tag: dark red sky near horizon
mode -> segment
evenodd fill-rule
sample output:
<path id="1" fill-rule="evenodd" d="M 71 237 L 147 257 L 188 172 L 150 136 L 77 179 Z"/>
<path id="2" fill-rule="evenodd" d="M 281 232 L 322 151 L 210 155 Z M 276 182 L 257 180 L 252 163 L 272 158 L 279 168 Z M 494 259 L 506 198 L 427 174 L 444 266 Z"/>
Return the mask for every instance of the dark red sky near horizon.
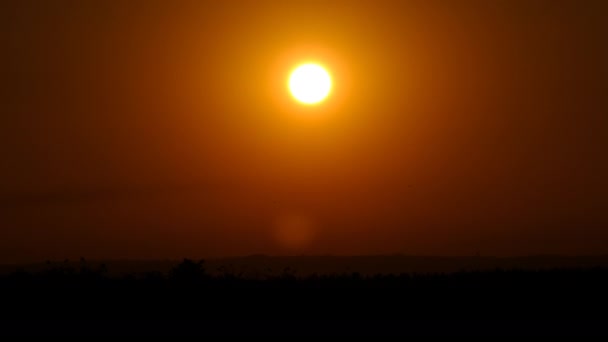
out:
<path id="1" fill-rule="evenodd" d="M 84 257 L 91 259 L 208 257 L 256 254 L 382 254 L 453 255 L 608 254 L 608 12 L 608 5 L 600 1 L 183 1 L 9 1 L 0 2 L 0 72 L 0 263 Z M 284 86 L 289 70 L 309 58 L 323 63 L 334 76 L 333 95 L 320 106 L 305 108 L 292 101 Z"/>

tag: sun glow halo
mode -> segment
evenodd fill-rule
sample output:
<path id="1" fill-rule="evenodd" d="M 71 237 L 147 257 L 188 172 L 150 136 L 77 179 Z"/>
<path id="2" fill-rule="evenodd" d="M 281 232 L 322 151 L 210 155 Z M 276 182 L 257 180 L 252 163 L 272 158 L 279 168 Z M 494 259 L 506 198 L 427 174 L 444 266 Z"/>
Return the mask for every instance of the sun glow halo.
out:
<path id="1" fill-rule="evenodd" d="M 326 69 L 319 65 L 314 63 L 309 63 L 298 66 L 290 75 L 288 85 L 290 92 L 295 99 L 305 105 L 313 105 L 321 102 L 326 99 L 330 92 L 332 87 L 332 81 L 330 76 Z"/>

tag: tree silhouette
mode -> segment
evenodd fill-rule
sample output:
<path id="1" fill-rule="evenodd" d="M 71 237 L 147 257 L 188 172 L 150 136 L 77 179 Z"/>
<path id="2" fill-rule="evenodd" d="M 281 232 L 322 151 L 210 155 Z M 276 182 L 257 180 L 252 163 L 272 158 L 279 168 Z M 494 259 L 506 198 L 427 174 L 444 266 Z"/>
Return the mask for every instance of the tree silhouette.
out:
<path id="1" fill-rule="evenodd" d="M 170 275 L 171 280 L 181 284 L 195 284 L 199 283 L 208 278 L 208 276 L 204 267 L 204 260 L 194 261 L 190 259 L 184 259 L 181 263 L 171 270 Z"/>

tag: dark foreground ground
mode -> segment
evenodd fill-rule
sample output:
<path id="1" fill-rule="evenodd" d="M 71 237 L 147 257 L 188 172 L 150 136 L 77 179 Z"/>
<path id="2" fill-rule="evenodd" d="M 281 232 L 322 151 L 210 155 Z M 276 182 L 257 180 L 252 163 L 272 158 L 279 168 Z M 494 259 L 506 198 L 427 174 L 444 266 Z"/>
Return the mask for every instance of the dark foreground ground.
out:
<path id="1" fill-rule="evenodd" d="M 493 271 L 363 276 L 356 273 L 329 275 L 308 275 L 299 277 L 287 271 L 280 275 L 253 278 L 234 275 L 229 273 L 208 275 L 202 263 L 186 260 L 166 274 L 152 272 L 119 276 L 110 275 L 104 267 L 58 267 L 39 272 L 16 272 L 0 276 L 0 300 L 1 306 L 0 335 L 55 335 L 59 334 L 90 335 L 370 335 L 602 335 L 608 334 L 608 268 L 594 268 L 527 270 L 498 270 Z"/>

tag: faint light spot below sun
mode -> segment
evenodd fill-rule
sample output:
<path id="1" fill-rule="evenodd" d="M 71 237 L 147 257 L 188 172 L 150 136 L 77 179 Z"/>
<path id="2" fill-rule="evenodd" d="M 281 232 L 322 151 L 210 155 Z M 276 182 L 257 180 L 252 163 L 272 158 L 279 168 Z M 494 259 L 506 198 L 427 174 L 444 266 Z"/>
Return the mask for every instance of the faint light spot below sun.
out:
<path id="1" fill-rule="evenodd" d="M 319 65 L 314 63 L 306 63 L 308 64 L 303 64 L 294 69 L 290 75 L 288 84 L 289 90 L 294 98 L 301 103 L 307 105 L 313 105 L 322 102 L 330 93 L 332 86 L 332 81 L 330 76 L 326 69 Z"/>
<path id="2" fill-rule="evenodd" d="M 304 249 L 311 243 L 314 238 L 314 224 L 312 220 L 306 216 L 296 215 L 283 215 L 277 218 L 275 232 L 277 241 L 282 248 L 292 251 L 295 251 Z"/>

